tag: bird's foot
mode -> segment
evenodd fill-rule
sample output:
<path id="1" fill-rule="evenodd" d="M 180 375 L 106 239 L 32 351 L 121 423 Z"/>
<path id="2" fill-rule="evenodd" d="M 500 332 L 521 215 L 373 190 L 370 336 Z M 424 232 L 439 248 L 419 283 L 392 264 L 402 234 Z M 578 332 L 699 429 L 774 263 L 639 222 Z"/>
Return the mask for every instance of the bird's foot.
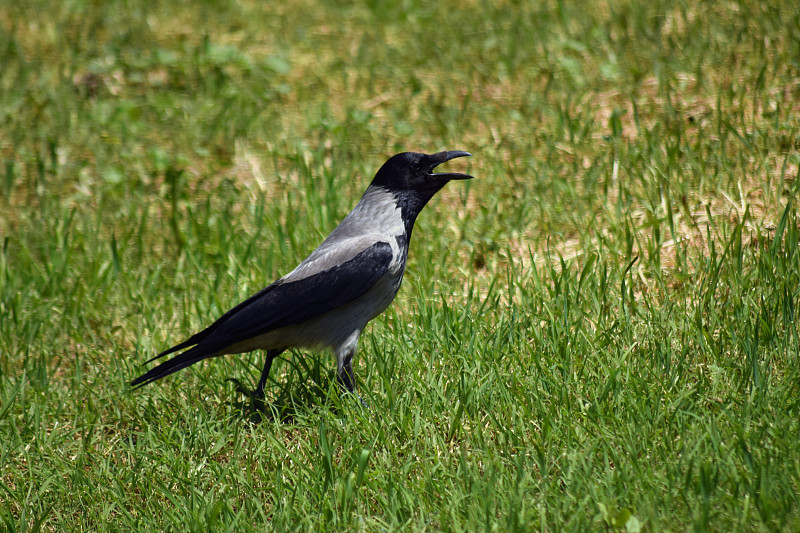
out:
<path id="1" fill-rule="evenodd" d="M 234 383 L 237 391 L 251 400 L 253 412 L 266 412 L 266 406 L 263 391 L 251 390 L 243 386 L 239 380 L 232 378 L 225 380 Z"/>
<path id="2" fill-rule="evenodd" d="M 358 399 L 363 408 L 364 408 L 368 411 L 371 411 L 371 409 L 367 403 L 360 395 L 356 393 L 356 396 Z"/>
<path id="3" fill-rule="evenodd" d="M 344 394 L 347 397 L 351 397 L 355 399 L 359 402 L 362 407 L 368 411 L 371 411 L 371 409 L 367 403 L 357 392 L 353 391 L 345 391 Z"/>

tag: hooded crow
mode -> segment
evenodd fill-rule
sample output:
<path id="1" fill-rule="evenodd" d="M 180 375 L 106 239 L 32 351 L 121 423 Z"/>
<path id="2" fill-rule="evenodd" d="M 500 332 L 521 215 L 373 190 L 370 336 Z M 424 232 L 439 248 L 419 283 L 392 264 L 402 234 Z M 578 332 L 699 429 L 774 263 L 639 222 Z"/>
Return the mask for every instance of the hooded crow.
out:
<path id="1" fill-rule="evenodd" d="M 385 310 L 394 299 L 400 287 L 405 269 L 410 239 L 416 218 L 430 199 L 451 180 L 471 179 L 469 175 L 449 172 L 433 173 L 435 167 L 451 159 L 472 155 L 464 151 L 445 151 L 433 154 L 406 152 L 391 157 L 380 169 L 356 206 L 315 250 L 293 270 L 224 314 L 210 326 L 153 358 L 149 362 L 181 350 L 185 350 L 133 380 L 130 384 L 135 387 L 146 385 L 209 357 L 249 352 L 258 349 L 266 350 L 266 361 L 256 389 L 252 392 L 241 390 L 255 399 L 263 401 L 265 387 L 273 359 L 289 348 L 331 348 L 336 356 L 338 382 L 349 392 L 355 391 L 352 363 L 359 337 L 367 323 Z"/>

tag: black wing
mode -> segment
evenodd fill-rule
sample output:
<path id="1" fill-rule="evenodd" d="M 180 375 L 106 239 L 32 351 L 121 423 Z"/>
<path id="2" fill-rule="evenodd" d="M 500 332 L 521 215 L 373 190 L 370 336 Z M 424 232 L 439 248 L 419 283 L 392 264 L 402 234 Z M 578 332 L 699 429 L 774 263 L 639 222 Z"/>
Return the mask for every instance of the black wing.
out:
<path id="1" fill-rule="evenodd" d="M 132 381 L 130 385 L 139 386 L 149 383 L 217 353 L 229 346 L 280 328 L 301 323 L 330 311 L 358 298 L 386 274 L 392 259 L 391 246 L 385 242 L 378 242 L 361 252 L 349 261 L 296 281 L 286 281 L 280 280 L 265 288 L 227 312 L 210 326 L 181 343 L 158 355 L 155 359 L 193 345 L 189 350 L 165 362 Z"/>

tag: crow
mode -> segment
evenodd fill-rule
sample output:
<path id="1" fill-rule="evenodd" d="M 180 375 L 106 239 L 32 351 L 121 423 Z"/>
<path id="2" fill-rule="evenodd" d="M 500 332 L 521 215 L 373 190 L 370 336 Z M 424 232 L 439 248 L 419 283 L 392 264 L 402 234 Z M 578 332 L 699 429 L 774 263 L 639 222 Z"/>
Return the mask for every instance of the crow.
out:
<path id="1" fill-rule="evenodd" d="M 403 279 L 413 227 L 418 215 L 431 198 L 451 180 L 472 179 L 470 175 L 448 172 L 433 173 L 437 166 L 452 159 L 472 155 L 464 151 L 445 151 L 432 154 L 405 152 L 393 156 L 381 167 L 355 207 L 316 249 L 292 271 L 225 313 L 210 326 L 149 360 L 145 364 L 181 350 L 185 351 L 163 362 L 132 381 L 131 386 L 139 388 L 207 358 L 229 354 L 239 354 L 259 349 L 266 350 L 266 361 L 255 391 L 247 391 L 239 384 L 239 390 L 255 400 L 263 401 L 265 385 L 274 359 L 288 348 L 332 348 L 337 360 L 337 380 L 346 391 L 356 393 L 352 362 L 360 335 L 367 323 L 385 310 L 395 298 Z"/>

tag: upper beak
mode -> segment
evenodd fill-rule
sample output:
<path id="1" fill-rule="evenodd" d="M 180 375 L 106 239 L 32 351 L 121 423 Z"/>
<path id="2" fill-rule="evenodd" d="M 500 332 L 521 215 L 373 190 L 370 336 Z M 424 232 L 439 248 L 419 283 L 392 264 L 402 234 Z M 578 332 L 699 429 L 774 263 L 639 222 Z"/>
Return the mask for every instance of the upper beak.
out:
<path id="1" fill-rule="evenodd" d="M 471 154 L 465 151 L 444 151 L 437 153 L 428 155 L 426 162 L 430 165 L 428 172 L 430 175 L 450 180 L 456 180 L 471 179 L 474 177 L 466 174 L 448 172 L 438 173 L 433 173 L 433 169 L 437 166 L 445 162 L 455 158 L 471 156 Z"/>

